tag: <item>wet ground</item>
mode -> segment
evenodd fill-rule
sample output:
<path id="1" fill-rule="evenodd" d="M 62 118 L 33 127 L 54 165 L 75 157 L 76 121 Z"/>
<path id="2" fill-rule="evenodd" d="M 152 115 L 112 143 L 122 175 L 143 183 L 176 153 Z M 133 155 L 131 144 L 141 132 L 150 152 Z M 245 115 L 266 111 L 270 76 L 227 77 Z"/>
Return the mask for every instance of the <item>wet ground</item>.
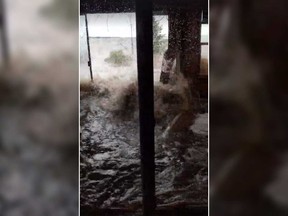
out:
<path id="1" fill-rule="evenodd" d="M 128 106 L 127 110 L 109 110 L 106 105 L 109 101 L 109 92 L 98 94 L 81 92 L 81 106 L 80 110 L 81 128 L 81 207 L 104 208 L 138 208 L 141 204 L 141 187 L 138 122 L 138 117 L 137 108 Z M 172 205 L 185 204 L 190 205 L 207 204 L 208 184 L 208 155 L 207 151 L 208 141 L 208 114 L 204 113 L 199 115 L 192 130 L 179 133 L 173 133 L 168 136 L 164 137 L 163 133 L 168 125 L 168 123 L 176 116 L 167 114 L 159 120 L 155 128 L 156 153 L 155 157 L 156 167 L 156 193 L 158 205 Z"/>

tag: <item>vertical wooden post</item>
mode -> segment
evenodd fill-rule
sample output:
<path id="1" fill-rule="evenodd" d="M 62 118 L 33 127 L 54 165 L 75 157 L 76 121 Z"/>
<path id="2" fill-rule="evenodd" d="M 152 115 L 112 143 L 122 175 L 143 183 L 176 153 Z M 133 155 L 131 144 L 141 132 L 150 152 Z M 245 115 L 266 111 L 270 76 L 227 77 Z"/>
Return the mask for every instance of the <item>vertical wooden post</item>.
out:
<path id="1" fill-rule="evenodd" d="M 177 39 L 180 39 L 180 35 L 181 28 L 179 28 L 179 20 L 177 19 L 179 16 L 179 10 L 177 9 L 173 9 L 175 10 L 168 10 L 168 48 L 169 50 L 173 50 L 174 53 L 177 53 L 180 48 L 180 40 Z M 176 54 L 175 55 L 176 57 Z"/>
<path id="2" fill-rule="evenodd" d="M 139 103 L 140 134 L 141 165 L 142 179 L 143 203 L 143 211 L 145 216 L 150 216 L 154 214 L 156 204 L 155 197 L 155 161 L 154 157 L 155 153 L 154 146 L 154 127 L 155 123 L 154 118 L 154 93 L 153 70 L 153 31 L 152 18 L 153 14 L 152 11 L 152 0 L 136 0 L 136 19 L 137 41 L 137 53 L 138 81 Z"/>
<path id="3" fill-rule="evenodd" d="M 168 49 L 164 52 L 161 69 L 160 80 L 163 84 L 168 84 L 170 79 L 170 76 L 172 72 L 173 64 L 175 60 L 180 49 L 181 41 L 181 26 L 179 25 L 182 21 L 178 20 L 179 17 L 179 13 L 178 9 L 173 9 L 175 10 L 169 10 L 168 13 Z"/>
<path id="4" fill-rule="evenodd" d="M 199 99 L 198 101 L 199 95 L 197 90 L 198 88 L 198 80 L 200 72 L 201 52 L 201 10 L 185 10 L 181 12 L 182 28 L 181 53 L 180 59 L 181 71 L 187 79 L 188 81 L 192 98 L 191 104 L 192 108 L 195 112 L 194 113 L 198 111 L 199 105 Z"/>
<path id="5" fill-rule="evenodd" d="M 1 37 L 1 41 L 2 55 L 4 62 L 4 64 L 9 64 L 10 57 L 9 50 L 7 35 L 6 21 L 6 17 L 5 10 L 4 0 L 0 0 L 0 23 Z"/>
<path id="6" fill-rule="evenodd" d="M 85 14 L 85 18 L 86 32 L 87 41 L 88 57 L 88 64 L 90 71 L 90 76 L 92 82 L 93 80 L 93 74 L 92 65 L 91 58 L 90 45 L 89 32 L 88 25 L 88 21 L 87 14 Z"/>

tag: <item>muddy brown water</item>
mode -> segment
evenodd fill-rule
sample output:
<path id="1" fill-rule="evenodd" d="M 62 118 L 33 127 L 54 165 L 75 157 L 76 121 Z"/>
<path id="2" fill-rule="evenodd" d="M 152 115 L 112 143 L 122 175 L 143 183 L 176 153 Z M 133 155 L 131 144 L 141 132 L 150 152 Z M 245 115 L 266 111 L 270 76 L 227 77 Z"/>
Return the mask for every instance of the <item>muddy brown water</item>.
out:
<path id="1" fill-rule="evenodd" d="M 137 108 L 133 110 L 128 110 L 129 116 L 119 116 L 119 112 L 112 112 L 108 110 L 103 106 L 107 101 L 108 96 L 91 94 L 82 92 L 81 95 L 80 118 L 81 130 L 81 145 L 80 149 L 81 153 L 81 193 L 80 202 L 82 208 L 88 207 L 92 208 L 141 207 L 141 173 L 140 166 L 138 118 Z M 208 184 L 208 155 L 207 151 L 208 141 L 208 133 L 194 133 L 190 131 L 178 133 L 174 133 L 167 137 L 163 137 L 163 133 L 168 123 L 172 120 L 174 116 L 168 114 L 158 122 L 155 127 L 155 140 L 156 186 L 157 205 L 165 204 L 186 202 L 192 204 L 207 204 Z"/>

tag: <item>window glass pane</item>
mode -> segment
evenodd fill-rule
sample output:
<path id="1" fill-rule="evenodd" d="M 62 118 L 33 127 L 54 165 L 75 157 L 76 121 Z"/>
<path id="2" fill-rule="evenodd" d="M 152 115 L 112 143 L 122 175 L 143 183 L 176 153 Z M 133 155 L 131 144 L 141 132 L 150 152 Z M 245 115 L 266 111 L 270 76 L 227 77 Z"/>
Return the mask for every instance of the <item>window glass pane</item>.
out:
<path id="1" fill-rule="evenodd" d="M 81 142 L 81 206 L 87 206 L 95 208 L 103 208 L 128 207 L 131 202 L 139 202 L 141 199 L 141 186 L 139 140 L 139 130 L 137 92 L 136 34 L 135 19 L 135 13 L 108 13 L 104 14 L 88 14 L 88 21 L 89 39 L 90 45 L 92 66 L 94 82 L 87 82 L 84 77 L 90 77 L 87 67 L 87 45 L 85 37 L 85 28 L 82 28 L 81 35 L 81 58 L 83 66 L 81 68 Z M 85 25 L 81 19 L 82 26 Z"/>
<path id="2" fill-rule="evenodd" d="M 208 24 L 203 24 L 200 26 L 191 26 L 198 22 L 194 22 L 189 19 L 185 20 L 178 14 L 172 13 L 171 18 L 169 16 L 169 22 L 172 22 L 171 27 L 168 31 L 168 15 L 154 15 L 153 25 L 154 35 L 154 111 L 156 124 L 155 129 L 156 194 L 157 198 L 157 204 L 194 203 L 203 205 L 207 204 L 208 182 L 208 156 L 207 152 L 208 144 L 208 128 L 207 99 L 201 91 L 208 92 L 208 64 L 207 60 L 208 56 Z M 196 59 L 199 59 L 201 67 L 198 75 L 193 71 L 198 63 Z M 192 35 L 191 32 L 196 33 L 198 30 L 198 35 Z M 169 49 L 168 46 L 168 34 L 170 34 L 169 39 Z M 200 83 L 196 86 L 191 86 L 195 83 Z M 154 14 L 164 13 L 158 11 Z M 199 45 L 199 51 L 196 50 Z M 194 43 L 198 43 L 196 47 Z"/>

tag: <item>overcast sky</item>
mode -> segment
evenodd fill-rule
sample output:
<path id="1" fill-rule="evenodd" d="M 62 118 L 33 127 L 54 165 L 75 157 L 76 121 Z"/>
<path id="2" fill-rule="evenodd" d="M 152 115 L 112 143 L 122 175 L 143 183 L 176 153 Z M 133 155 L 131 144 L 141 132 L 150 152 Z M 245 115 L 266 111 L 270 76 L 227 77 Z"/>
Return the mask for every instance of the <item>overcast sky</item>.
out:
<path id="1" fill-rule="evenodd" d="M 132 29 L 132 37 L 136 37 L 135 17 L 135 13 L 124 13 L 120 14 L 92 14 L 88 15 L 89 35 L 91 37 L 131 37 L 131 27 Z M 159 21 L 162 26 L 162 33 L 168 38 L 168 16 L 155 16 L 155 19 Z M 202 31 L 201 33 L 202 37 L 207 38 L 209 33 L 208 25 L 202 25 Z M 85 34 L 85 20 L 83 16 L 81 16 L 80 23 L 80 27 L 81 35 Z"/>

